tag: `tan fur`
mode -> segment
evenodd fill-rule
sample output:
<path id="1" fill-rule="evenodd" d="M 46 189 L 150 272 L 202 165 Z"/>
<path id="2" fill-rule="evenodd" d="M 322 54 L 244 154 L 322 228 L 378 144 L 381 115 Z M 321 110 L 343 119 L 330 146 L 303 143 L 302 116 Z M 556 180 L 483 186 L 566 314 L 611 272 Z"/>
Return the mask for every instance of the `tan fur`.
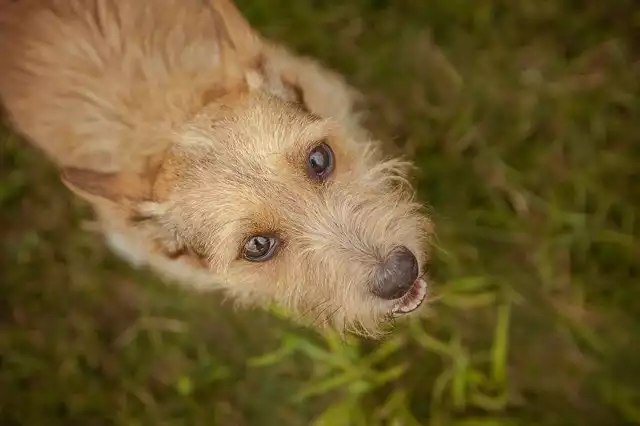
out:
<path id="1" fill-rule="evenodd" d="M 374 297 L 368 289 L 376 266 L 395 245 L 406 245 L 417 257 L 422 271 L 430 222 L 421 212 L 404 177 L 408 163 L 383 159 L 377 145 L 361 127 L 353 107 L 357 94 L 340 77 L 310 59 L 298 57 L 256 34 L 229 0 L 0 0 L 0 97 L 15 128 L 61 169 L 62 179 L 72 191 L 91 203 L 112 249 L 135 265 L 148 265 L 161 274 L 204 289 L 223 288 L 239 302 L 265 304 L 277 301 L 313 322 L 375 335 L 382 321 L 390 316 L 391 302 Z M 310 148 L 325 139 L 335 152 L 336 168 L 327 183 L 314 182 L 303 173 Z M 244 261 L 239 255 L 246 237 L 267 232 L 279 233 L 283 243 L 274 259 L 261 263 Z"/>

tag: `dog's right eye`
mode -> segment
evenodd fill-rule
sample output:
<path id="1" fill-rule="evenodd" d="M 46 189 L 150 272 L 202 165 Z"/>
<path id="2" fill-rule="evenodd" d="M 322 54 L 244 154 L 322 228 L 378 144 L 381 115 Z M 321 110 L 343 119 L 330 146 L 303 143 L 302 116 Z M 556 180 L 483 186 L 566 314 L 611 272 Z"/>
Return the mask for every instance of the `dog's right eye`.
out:
<path id="1" fill-rule="evenodd" d="M 257 262 L 265 261 L 271 259 L 274 255 L 279 242 L 278 238 L 271 236 L 256 235 L 249 238 L 245 243 L 242 253 L 243 258 L 250 261 Z"/>

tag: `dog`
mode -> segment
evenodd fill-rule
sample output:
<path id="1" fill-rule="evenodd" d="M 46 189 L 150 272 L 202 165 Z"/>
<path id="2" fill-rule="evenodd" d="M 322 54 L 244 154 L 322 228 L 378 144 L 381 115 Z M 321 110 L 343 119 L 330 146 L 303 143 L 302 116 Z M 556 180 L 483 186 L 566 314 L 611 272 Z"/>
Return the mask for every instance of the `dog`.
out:
<path id="1" fill-rule="evenodd" d="M 428 255 L 433 226 L 408 179 L 412 163 L 383 155 L 380 143 L 365 130 L 356 105 L 360 95 L 343 77 L 311 58 L 298 55 L 259 34 L 230 0 L 0 0 L 0 98 L 13 129 L 58 167 L 62 181 L 76 195 L 90 204 L 109 248 L 134 266 L 151 268 L 162 277 L 201 289 L 221 289 L 241 306 L 281 306 L 307 324 L 376 337 L 394 319 L 415 311 L 426 300 Z"/>

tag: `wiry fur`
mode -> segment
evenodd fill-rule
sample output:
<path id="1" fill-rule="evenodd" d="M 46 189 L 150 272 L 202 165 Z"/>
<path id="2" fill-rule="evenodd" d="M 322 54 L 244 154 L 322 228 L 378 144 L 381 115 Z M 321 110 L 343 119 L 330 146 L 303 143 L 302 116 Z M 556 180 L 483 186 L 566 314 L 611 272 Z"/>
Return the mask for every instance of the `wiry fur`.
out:
<path id="1" fill-rule="evenodd" d="M 256 35 L 228 0 L 16 0 L 0 0 L 0 97 L 16 129 L 61 168 L 64 182 L 93 206 L 111 248 L 134 264 L 147 264 L 164 275 L 201 288 L 224 288 L 239 302 L 264 304 L 277 301 L 315 324 L 327 324 L 374 335 L 391 310 L 391 302 L 374 297 L 370 288 L 376 266 L 397 244 L 407 246 L 417 257 L 422 271 L 430 223 L 413 200 L 405 175 L 408 164 L 397 160 L 384 160 L 377 145 L 361 127 L 352 106 L 357 95 L 339 76 L 307 58 L 298 57 Z M 336 155 L 336 169 L 326 183 L 313 182 L 305 174 L 306 155 L 319 140 L 327 140 Z M 279 234 L 283 242 L 275 258 L 265 263 L 248 262 L 238 257 L 244 241 L 250 235 L 268 232 Z"/>

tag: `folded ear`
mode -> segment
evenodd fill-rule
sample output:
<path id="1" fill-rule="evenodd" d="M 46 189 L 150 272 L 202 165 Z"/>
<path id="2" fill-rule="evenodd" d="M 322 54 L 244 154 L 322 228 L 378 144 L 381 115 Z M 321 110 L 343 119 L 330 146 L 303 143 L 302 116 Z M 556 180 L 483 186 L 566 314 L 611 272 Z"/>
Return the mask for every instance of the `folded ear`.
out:
<path id="1" fill-rule="evenodd" d="M 122 207 L 128 216 L 129 223 L 145 236 L 146 240 L 153 243 L 153 250 L 170 258 L 174 258 L 185 255 L 185 248 L 176 237 L 175 233 L 165 227 L 161 219 L 166 213 L 166 206 L 162 203 L 151 200 L 151 188 L 153 184 L 152 180 L 143 176 L 129 176 L 124 174 L 108 173 L 85 169 L 66 167 L 61 172 L 61 180 L 70 190 L 80 197 L 92 203 L 104 205 L 106 203 Z"/>
<path id="2" fill-rule="evenodd" d="M 107 173 L 93 170 L 71 167 L 66 167 L 61 170 L 61 180 L 70 190 L 80 197 L 90 202 L 109 202 L 120 205 L 141 201 L 149 198 L 151 194 L 152 181 L 141 176 L 129 175 L 114 173 Z"/>
<path id="3" fill-rule="evenodd" d="M 249 23 L 243 16 L 231 0 L 206 0 L 214 14 L 216 29 L 220 40 L 223 53 L 224 55 L 226 49 L 230 48 L 235 54 L 243 59 L 251 60 L 257 57 L 261 48 L 261 43 L 260 36 L 253 29 Z"/>
<path id="4" fill-rule="evenodd" d="M 312 59 L 292 55 L 289 51 L 264 40 L 251 26 L 231 0 L 205 0 L 213 13 L 214 21 L 218 35 L 223 68 L 229 81 L 243 80 L 249 90 L 264 90 L 288 101 L 293 102 L 309 112 L 324 117 L 336 117 L 341 118 L 350 115 L 353 104 L 360 96 L 338 73 L 327 69 Z"/>

